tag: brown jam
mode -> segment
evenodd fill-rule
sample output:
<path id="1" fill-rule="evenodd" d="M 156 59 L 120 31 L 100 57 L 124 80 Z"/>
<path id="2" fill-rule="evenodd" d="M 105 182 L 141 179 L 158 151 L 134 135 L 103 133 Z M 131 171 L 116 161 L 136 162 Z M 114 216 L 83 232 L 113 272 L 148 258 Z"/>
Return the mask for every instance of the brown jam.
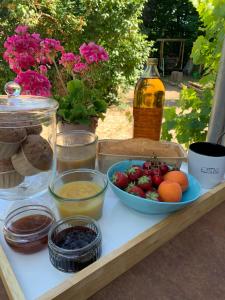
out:
<path id="1" fill-rule="evenodd" d="M 26 254 L 30 254 L 39 251 L 47 245 L 48 239 L 48 232 L 53 221 L 50 217 L 45 215 L 37 214 L 35 215 L 30 215 L 22 217 L 10 223 L 7 228 L 7 232 L 5 232 L 5 239 L 9 246 L 11 246 L 15 251 Z"/>

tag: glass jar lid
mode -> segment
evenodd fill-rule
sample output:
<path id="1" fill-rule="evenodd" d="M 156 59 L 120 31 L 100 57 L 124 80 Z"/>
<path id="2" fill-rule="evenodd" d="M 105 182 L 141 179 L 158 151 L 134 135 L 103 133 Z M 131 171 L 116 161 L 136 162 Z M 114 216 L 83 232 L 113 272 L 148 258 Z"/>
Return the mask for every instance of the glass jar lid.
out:
<path id="1" fill-rule="evenodd" d="M 55 113 L 58 107 L 58 102 L 51 98 L 29 95 L 20 95 L 21 89 L 20 85 L 15 82 L 11 81 L 5 85 L 5 89 L 6 95 L 0 96 L 0 127 L 22 127 L 28 122 L 39 124 L 45 121 L 48 116 Z"/>
<path id="2" fill-rule="evenodd" d="M 21 89 L 20 85 L 15 82 L 11 81 L 12 82 L 8 82 L 5 86 L 5 89 L 6 95 L 4 95 L 0 96 L 0 113 L 8 113 L 12 112 L 13 113 L 18 112 L 22 113 L 31 112 L 37 113 L 39 112 L 56 111 L 58 107 L 58 102 L 51 98 L 29 95 L 20 95 Z"/>

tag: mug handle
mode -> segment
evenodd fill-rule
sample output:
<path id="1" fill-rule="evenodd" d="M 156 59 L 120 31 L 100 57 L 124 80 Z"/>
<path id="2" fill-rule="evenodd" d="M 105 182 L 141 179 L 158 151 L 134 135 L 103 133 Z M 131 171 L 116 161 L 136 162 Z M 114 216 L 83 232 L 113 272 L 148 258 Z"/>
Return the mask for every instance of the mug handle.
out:
<path id="1" fill-rule="evenodd" d="M 223 136 L 225 135 L 225 130 L 223 133 L 219 135 L 217 142 L 217 144 L 221 144 Z"/>

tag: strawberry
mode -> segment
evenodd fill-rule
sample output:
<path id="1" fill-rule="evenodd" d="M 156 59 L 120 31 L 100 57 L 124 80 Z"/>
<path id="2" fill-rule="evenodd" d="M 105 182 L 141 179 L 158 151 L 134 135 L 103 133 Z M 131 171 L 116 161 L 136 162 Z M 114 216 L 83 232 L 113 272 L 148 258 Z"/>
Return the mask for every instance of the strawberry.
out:
<path id="1" fill-rule="evenodd" d="M 152 170 L 152 176 L 157 175 L 162 175 L 161 172 L 162 171 L 158 168 L 156 168 Z"/>
<path id="2" fill-rule="evenodd" d="M 121 189 L 125 189 L 128 185 L 128 177 L 125 173 L 121 172 L 115 172 L 112 178 L 112 182 L 118 187 Z"/>
<path id="3" fill-rule="evenodd" d="M 163 177 L 160 175 L 153 175 L 152 178 L 152 182 L 154 186 L 159 186 L 162 181 L 163 181 Z"/>
<path id="4" fill-rule="evenodd" d="M 135 185 L 131 186 L 128 190 L 127 188 L 127 192 L 136 196 L 138 196 L 144 198 L 145 198 L 145 194 L 143 190 L 139 187 Z"/>
<path id="5" fill-rule="evenodd" d="M 145 195 L 147 199 L 155 200 L 156 201 L 160 201 L 160 199 L 159 194 L 155 191 L 147 191 Z"/>
<path id="6" fill-rule="evenodd" d="M 136 166 L 132 167 L 127 170 L 127 174 L 129 178 L 131 181 L 135 181 L 140 177 L 143 175 L 143 171 L 141 167 L 139 166 Z"/>
<path id="7" fill-rule="evenodd" d="M 144 169 L 143 171 L 143 175 L 147 176 L 151 179 L 152 174 L 152 170 L 150 169 Z"/>
<path id="8" fill-rule="evenodd" d="M 150 178 L 146 176 L 140 176 L 142 177 L 138 178 L 137 186 L 144 190 L 145 191 L 151 190 L 152 188 L 152 183 Z"/>
<path id="9" fill-rule="evenodd" d="M 125 191 L 129 193 L 129 190 L 136 185 L 135 184 L 134 182 L 130 182 L 125 190 Z"/>
<path id="10" fill-rule="evenodd" d="M 160 167 L 161 174 L 164 175 L 169 171 L 169 167 L 168 166 L 166 163 L 163 163 Z"/>

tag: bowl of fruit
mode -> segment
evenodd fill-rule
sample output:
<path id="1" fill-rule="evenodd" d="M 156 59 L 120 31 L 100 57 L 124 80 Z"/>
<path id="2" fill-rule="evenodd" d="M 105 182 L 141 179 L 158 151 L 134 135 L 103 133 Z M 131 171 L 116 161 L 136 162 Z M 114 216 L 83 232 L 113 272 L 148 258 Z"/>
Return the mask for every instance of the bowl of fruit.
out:
<path id="1" fill-rule="evenodd" d="M 123 204 L 140 212 L 148 214 L 165 214 L 179 210 L 197 200 L 201 194 L 201 188 L 199 182 L 191 175 L 179 170 L 175 169 L 164 163 L 158 161 L 156 157 L 150 161 L 132 160 L 125 160 L 112 165 L 108 170 L 107 175 L 109 183 L 113 191 Z"/>

